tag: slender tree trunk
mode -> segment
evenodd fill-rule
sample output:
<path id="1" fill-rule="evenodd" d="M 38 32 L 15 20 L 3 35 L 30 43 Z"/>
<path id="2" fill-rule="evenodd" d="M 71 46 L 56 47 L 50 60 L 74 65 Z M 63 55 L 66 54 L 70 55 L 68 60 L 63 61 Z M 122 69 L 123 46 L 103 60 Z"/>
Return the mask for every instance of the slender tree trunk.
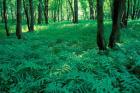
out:
<path id="1" fill-rule="evenodd" d="M 7 15 L 7 5 L 6 7 L 7 3 L 6 5 L 7 0 L 3 0 L 3 10 L 4 8 L 3 14 L 5 25 L 6 35 L 9 36 L 10 36 L 9 29 L 8 28 Z"/>
<path id="2" fill-rule="evenodd" d="M 15 18 L 14 17 L 13 11 L 13 7 L 14 6 L 10 5 L 11 13 L 12 18 L 12 22 L 14 22 Z"/>
<path id="3" fill-rule="evenodd" d="M 128 18 L 127 17 L 126 4 L 126 0 L 121 0 L 123 1 L 122 4 L 122 20 L 121 27 L 123 28 L 127 27 L 127 22 Z"/>
<path id="4" fill-rule="evenodd" d="M 60 9 L 61 17 L 61 21 L 63 21 L 64 20 L 63 15 L 63 2 L 64 1 L 60 0 Z"/>
<path id="5" fill-rule="evenodd" d="M 124 0 L 114 0 L 113 5 L 114 6 L 113 9 L 112 18 L 113 18 L 112 22 L 113 20 L 112 29 L 112 30 L 109 41 L 109 46 L 110 48 L 114 48 L 117 41 L 118 43 L 120 40 L 120 30 L 119 32 L 120 28 L 121 12 L 121 5 L 123 1 Z"/>
<path id="6" fill-rule="evenodd" d="M 57 3 L 57 20 L 60 21 L 60 0 L 58 0 Z"/>
<path id="7" fill-rule="evenodd" d="M 137 2 L 136 15 L 135 15 L 138 20 L 139 16 L 138 14 L 140 9 L 140 1 L 138 0 Z"/>
<path id="8" fill-rule="evenodd" d="M 42 0 L 39 0 L 38 11 L 38 24 L 42 24 Z"/>
<path id="9" fill-rule="evenodd" d="M 30 31 L 34 31 L 34 23 L 35 19 L 34 18 L 34 8 L 33 3 L 34 5 L 33 0 L 29 0 L 30 10 L 30 17 L 31 15 L 30 19 L 31 17 L 30 24 Z"/>
<path id="10" fill-rule="evenodd" d="M 69 10 L 70 12 L 68 2 L 66 0 L 66 6 L 67 14 L 67 18 L 68 22 L 70 19 L 70 15 Z"/>
<path id="11" fill-rule="evenodd" d="M 45 23 L 48 24 L 48 8 L 49 0 L 45 0 L 45 8 L 44 12 L 45 18 Z"/>
<path id="12" fill-rule="evenodd" d="M 25 0 L 23 0 L 24 11 L 26 16 L 27 25 L 28 27 L 28 31 L 31 31 L 30 26 L 30 21 L 29 10 L 28 12 L 29 8 L 26 4 Z"/>
<path id="13" fill-rule="evenodd" d="M 53 21 L 56 22 L 56 16 L 57 18 L 56 14 L 57 14 L 55 9 L 54 11 L 53 9 Z"/>
<path id="14" fill-rule="evenodd" d="M 4 23 L 3 11 L 3 7 L 1 3 L 1 22 Z"/>
<path id="15" fill-rule="evenodd" d="M 103 25 L 104 27 L 103 22 L 103 15 L 104 17 L 103 9 L 103 5 L 104 1 L 102 0 L 97 0 L 97 30 L 98 28 L 97 35 L 97 43 L 99 50 L 104 50 L 102 51 L 106 50 L 106 46 L 104 36 L 104 34 Z"/>
<path id="16" fill-rule="evenodd" d="M 126 27 L 128 25 L 128 21 L 130 8 L 130 0 L 128 0 L 127 5 L 127 11 L 125 23 Z"/>
<path id="17" fill-rule="evenodd" d="M 73 19 L 72 20 L 74 24 L 75 21 L 75 15 L 74 10 L 72 5 L 72 1 L 68 0 L 69 5 L 72 13 Z"/>
<path id="18" fill-rule="evenodd" d="M 93 4 L 93 0 L 88 0 L 89 4 L 90 12 L 90 19 L 93 20 L 94 20 L 94 13 Z"/>
<path id="19" fill-rule="evenodd" d="M 74 0 L 74 23 L 78 23 L 78 0 Z"/>
<path id="20" fill-rule="evenodd" d="M 22 0 L 17 0 L 17 20 L 16 31 L 16 35 L 18 39 L 21 39 L 22 29 L 22 17 L 21 12 Z"/>
<path id="21" fill-rule="evenodd" d="M 136 0 L 133 0 L 132 12 L 131 19 L 134 20 L 135 19 L 136 9 Z"/>

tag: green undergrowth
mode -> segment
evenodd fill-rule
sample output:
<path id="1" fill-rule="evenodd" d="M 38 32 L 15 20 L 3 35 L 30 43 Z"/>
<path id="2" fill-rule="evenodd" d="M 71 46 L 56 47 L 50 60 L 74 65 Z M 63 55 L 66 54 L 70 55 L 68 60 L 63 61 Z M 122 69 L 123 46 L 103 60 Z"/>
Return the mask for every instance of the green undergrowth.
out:
<path id="1" fill-rule="evenodd" d="M 25 32 L 23 34 L 23 39 L 17 40 L 15 35 L 13 26 L 10 27 L 12 33 L 10 37 L 5 37 L 3 31 L 2 25 L 1 23 L 0 42 L 0 93 L 139 93 L 140 91 L 140 30 L 140 21 L 133 21 L 129 22 L 128 28 L 121 30 L 122 35 L 121 39 L 121 43 L 117 44 L 118 48 L 119 49 L 115 50 L 108 49 L 108 54 L 104 55 L 98 55 L 98 49 L 96 45 L 96 28 L 97 23 L 94 21 L 80 21 L 80 24 L 72 24 L 69 22 L 54 23 L 47 25 L 36 25 L 35 28 L 36 31 L 32 33 L 28 32 L 26 26 L 22 27 Z M 111 22 L 107 21 L 106 20 L 104 29 L 107 42 L 109 35 L 111 31 Z"/>

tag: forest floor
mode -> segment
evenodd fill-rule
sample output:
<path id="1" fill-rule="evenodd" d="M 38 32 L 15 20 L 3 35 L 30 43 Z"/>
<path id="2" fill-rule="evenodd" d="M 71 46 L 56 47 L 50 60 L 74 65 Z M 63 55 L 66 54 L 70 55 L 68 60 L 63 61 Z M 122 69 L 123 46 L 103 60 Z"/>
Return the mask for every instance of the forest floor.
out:
<path id="1" fill-rule="evenodd" d="M 10 37 L 5 36 L 3 24 L 0 24 L 0 93 L 140 93 L 140 21 L 130 21 L 127 29 L 121 29 L 121 42 L 117 44 L 119 49 L 115 50 L 108 49 L 108 53 L 105 55 L 98 55 L 98 49 L 96 43 L 96 35 L 97 23 L 94 21 L 82 21 L 78 24 L 72 24 L 69 22 L 54 23 L 47 25 L 36 25 L 35 28 L 36 31 L 32 33 L 28 32 L 26 26 L 23 27 L 23 39 L 18 40 L 15 35 L 15 25 L 11 25 L 10 28 L 12 33 Z M 108 41 L 109 35 L 111 31 L 111 21 L 105 21 L 104 29 L 105 33 L 106 41 Z"/>

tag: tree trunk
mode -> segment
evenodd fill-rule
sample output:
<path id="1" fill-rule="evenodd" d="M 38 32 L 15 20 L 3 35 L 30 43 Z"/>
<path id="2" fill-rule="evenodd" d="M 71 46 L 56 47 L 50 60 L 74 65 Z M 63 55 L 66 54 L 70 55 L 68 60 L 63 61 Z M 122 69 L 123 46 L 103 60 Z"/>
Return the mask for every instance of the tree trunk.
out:
<path id="1" fill-rule="evenodd" d="M 45 0 L 45 8 L 44 12 L 45 18 L 45 23 L 48 24 L 48 6 L 49 0 Z"/>
<path id="2" fill-rule="evenodd" d="M 127 5 L 127 10 L 125 23 L 126 27 L 128 25 L 128 21 L 130 8 L 130 0 L 128 0 Z"/>
<path id="3" fill-rule="evenodd" d="M 112 30 L 109 41 L 109 46 L 110 48 L 114 48 L 116 43 L 116 42 L 120 41 L 120 30 L 119 32 L 120 26 L 121 12 L 121 5 L 123 1 L 124 0 L 114 0 L 113 5 L 114 7 L 113 8 L 112 19 L 113 17 L 112 22 L 113 20 L 112 26 Z"/>
<path id="4" fill-rule="evenodd" d="M 39 0 L 38 11 L 38 24 L 42 24 L 42 0 Z"/>
<path id="5" fill-rule="evenodd" d="M 29 9 L 27 5 L 26 4 L 25 0 L 23 0 L 24 11 L 25 13 L 27 22 L 28 30 L 31 31 L 30 26 L 30 21 L 29 10 L 28 12 Z"/>
<path id="6" fill-rule="evenodd" d="M 94 20 L 94 13 L 93 4 L 93 0 L 88 0 L 89 4 L 90 12 L 90 19 L 93 20 Z"/>
<path id="7" fill-rule="evenodd" d="M 99 50 L 104 50 L 102 51 L 106 50 L 106 46 L 104 38 L 104 34 L 103 25 L 104 27 L 103 22 L 103 14 L 104 16 L 103 9 L 103 2 L 104 4 L 103 0 L 97 0 L 97 30 L 98 28 L 97 35 L 97 43 Z"/>
<path id="8" fill-rule="evenodd" d="M 54 11 L 53 9 L 53 21 L 56 22 L 56 16 L 57 18 L 56 14 L 57 14 L 55 9 Z"/>
<path id="9" fill-rule="evenodd" d="M 59 23 L 60 20 L 60 0 L 57 0 L 57 19 Z"/>
<path id="10" fill-rule="evenodd" d="M 13 7 L 14 6 L 10 5 L 11 13 L 12 18 L 12 22 L 16 21 L 15 20 L 14 14 L 13 11 Z"/>
<path id="11" fill-rule="evenodd" d="M 74 0 L 74 23 L 78 23 L 78 0 Z"/>
<path id="12" fill-rule="evenodd" d="M 6 35 L 9 36 L 10 36 L 9 29 L 8 28 L 7 15 L 7 8 L 6 4 L 7 6 L 6 1 L 8 0 L 3 0 L 3 10 L 4 8 L 3 14 L 5 25 Z"/>
<path id="13" fill-rule="evenodd" d="M 34 8 L 33 3 L 34 5 L 33 0 L 29 0 L 30 10 L 30 19 L 31 17 L 30 24 L 30 31 L 34 31 L 34 19 L 35 21 L 34 16 Z"/>
<path id="14" fill-rule="evenodd" d="M 1 3 L 1 22 L 4 23 L 3 11 L 3 5 Z"/>
<path id="15" fill-rule="evenodd" d="M 74 10 L 72 5 L 72 1 L 68 0 L 69 5 L 72 13 L 73 19 L 72 20 L 74 24 L 75 19 L 75 15 Z"/>
<path id="16" fill-rule="evenodd" d="M 136 9 L 136 0 L 133 0 L 132 10 L 131 19 L 134 20 L 135 19 Z"/>
<path id="17" fill-rule="evenodd" d="M 63 21 L 64 20 L 63 15 L 63 2 L 64 1 L 60 0 L 60 9 L 61 17 L 61 21 Z"/>
<path id="18" fill-rule="evenodd" d="M 22 27 L 22 17 L 21 12 L 22 0 L 17 0 L 17 20 L 16 31 L 16 35 L 18 39 L 21 39 Z"/>
<path id="19" fill-rule="evenodd" d="M 126 4 L 126 0 L 123 0 L 122 5 L 123 9 L 122 7 L 122 20 L 121 27 L 123 28 L 127 27 L 127 22 L 128 18 L 127 17 Z"/>

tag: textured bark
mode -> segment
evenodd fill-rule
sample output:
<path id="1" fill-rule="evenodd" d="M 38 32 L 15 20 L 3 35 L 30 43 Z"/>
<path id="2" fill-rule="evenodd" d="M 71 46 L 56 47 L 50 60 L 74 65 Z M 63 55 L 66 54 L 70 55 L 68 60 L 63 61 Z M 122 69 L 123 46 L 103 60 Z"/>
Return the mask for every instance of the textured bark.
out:
<path id="1" fill-rule="evenodd" d="M 97 0 L 97 30 L 98 28 L 97 35 L 97 43 L 99 50 L 106 50 L 106 46 L 104 38 L 104 34 L 103 25 L 103 14 L 104 16 L 103 9 L 103 0 Z"/>
<path id="2" fill-rule="evenodd" d="M 42 24 L 42 0 L 39 0 L 38 11 L 38 24 Z"/>
<path id="3" fill-rule="evenodd" d="M 34 5 L 33 0 L 29 0 L 30 10 L 30 19 L 31 17 L 30 24 L 30 31 L 34 31 L 34 20 L 35 22 L 34 17 L 34 8 L 33 3 Z"/>
<path id="4" fill-rule="evenodd" d="M 94 11 L 93 4 L 93 0 L 88 0 L 89 4 L 90 12 L 90 19 L 93 20 L 94 20 Z"/>
<path id="5" fill-rule="evenodd" d="M 45 0 L 45 11 L 44 9 L 45 21 L 47 25 L 48 23 L 48 6 L 49 0 Z"/>
<path id="6" fill-rule="evenodd" d="M 119 32 L 120 26 L 121 12 L 121 5 L 123 1 L 124 0 L 114 0 L 113 5 L 113 11 L 112 16 L 113 20 L 112 18 L 113 23 L 112 24 L 112 30 L 109 41 L 109 46 L 110 48 L 114 48 L 117 41 L 118 43 L 120 40 L 120 30 Z"/>
<path id="7" fill-rule="evenodd" d="M 17 18 L 16 31 L 16 35 L 18 39 L 21 39 L 22 29 L 22 17 L 21 12 L 22 0 L 17 0 Z"/>
<path id="8" fill-rule="evenodd" d="M 11 36 L 10 35 L 8 27 L 7 16 L 7 10 L 6 1 L 8 0 L 3 0 L 3 14 L 5 26 L 6 34 L 7 36 Z"/>

